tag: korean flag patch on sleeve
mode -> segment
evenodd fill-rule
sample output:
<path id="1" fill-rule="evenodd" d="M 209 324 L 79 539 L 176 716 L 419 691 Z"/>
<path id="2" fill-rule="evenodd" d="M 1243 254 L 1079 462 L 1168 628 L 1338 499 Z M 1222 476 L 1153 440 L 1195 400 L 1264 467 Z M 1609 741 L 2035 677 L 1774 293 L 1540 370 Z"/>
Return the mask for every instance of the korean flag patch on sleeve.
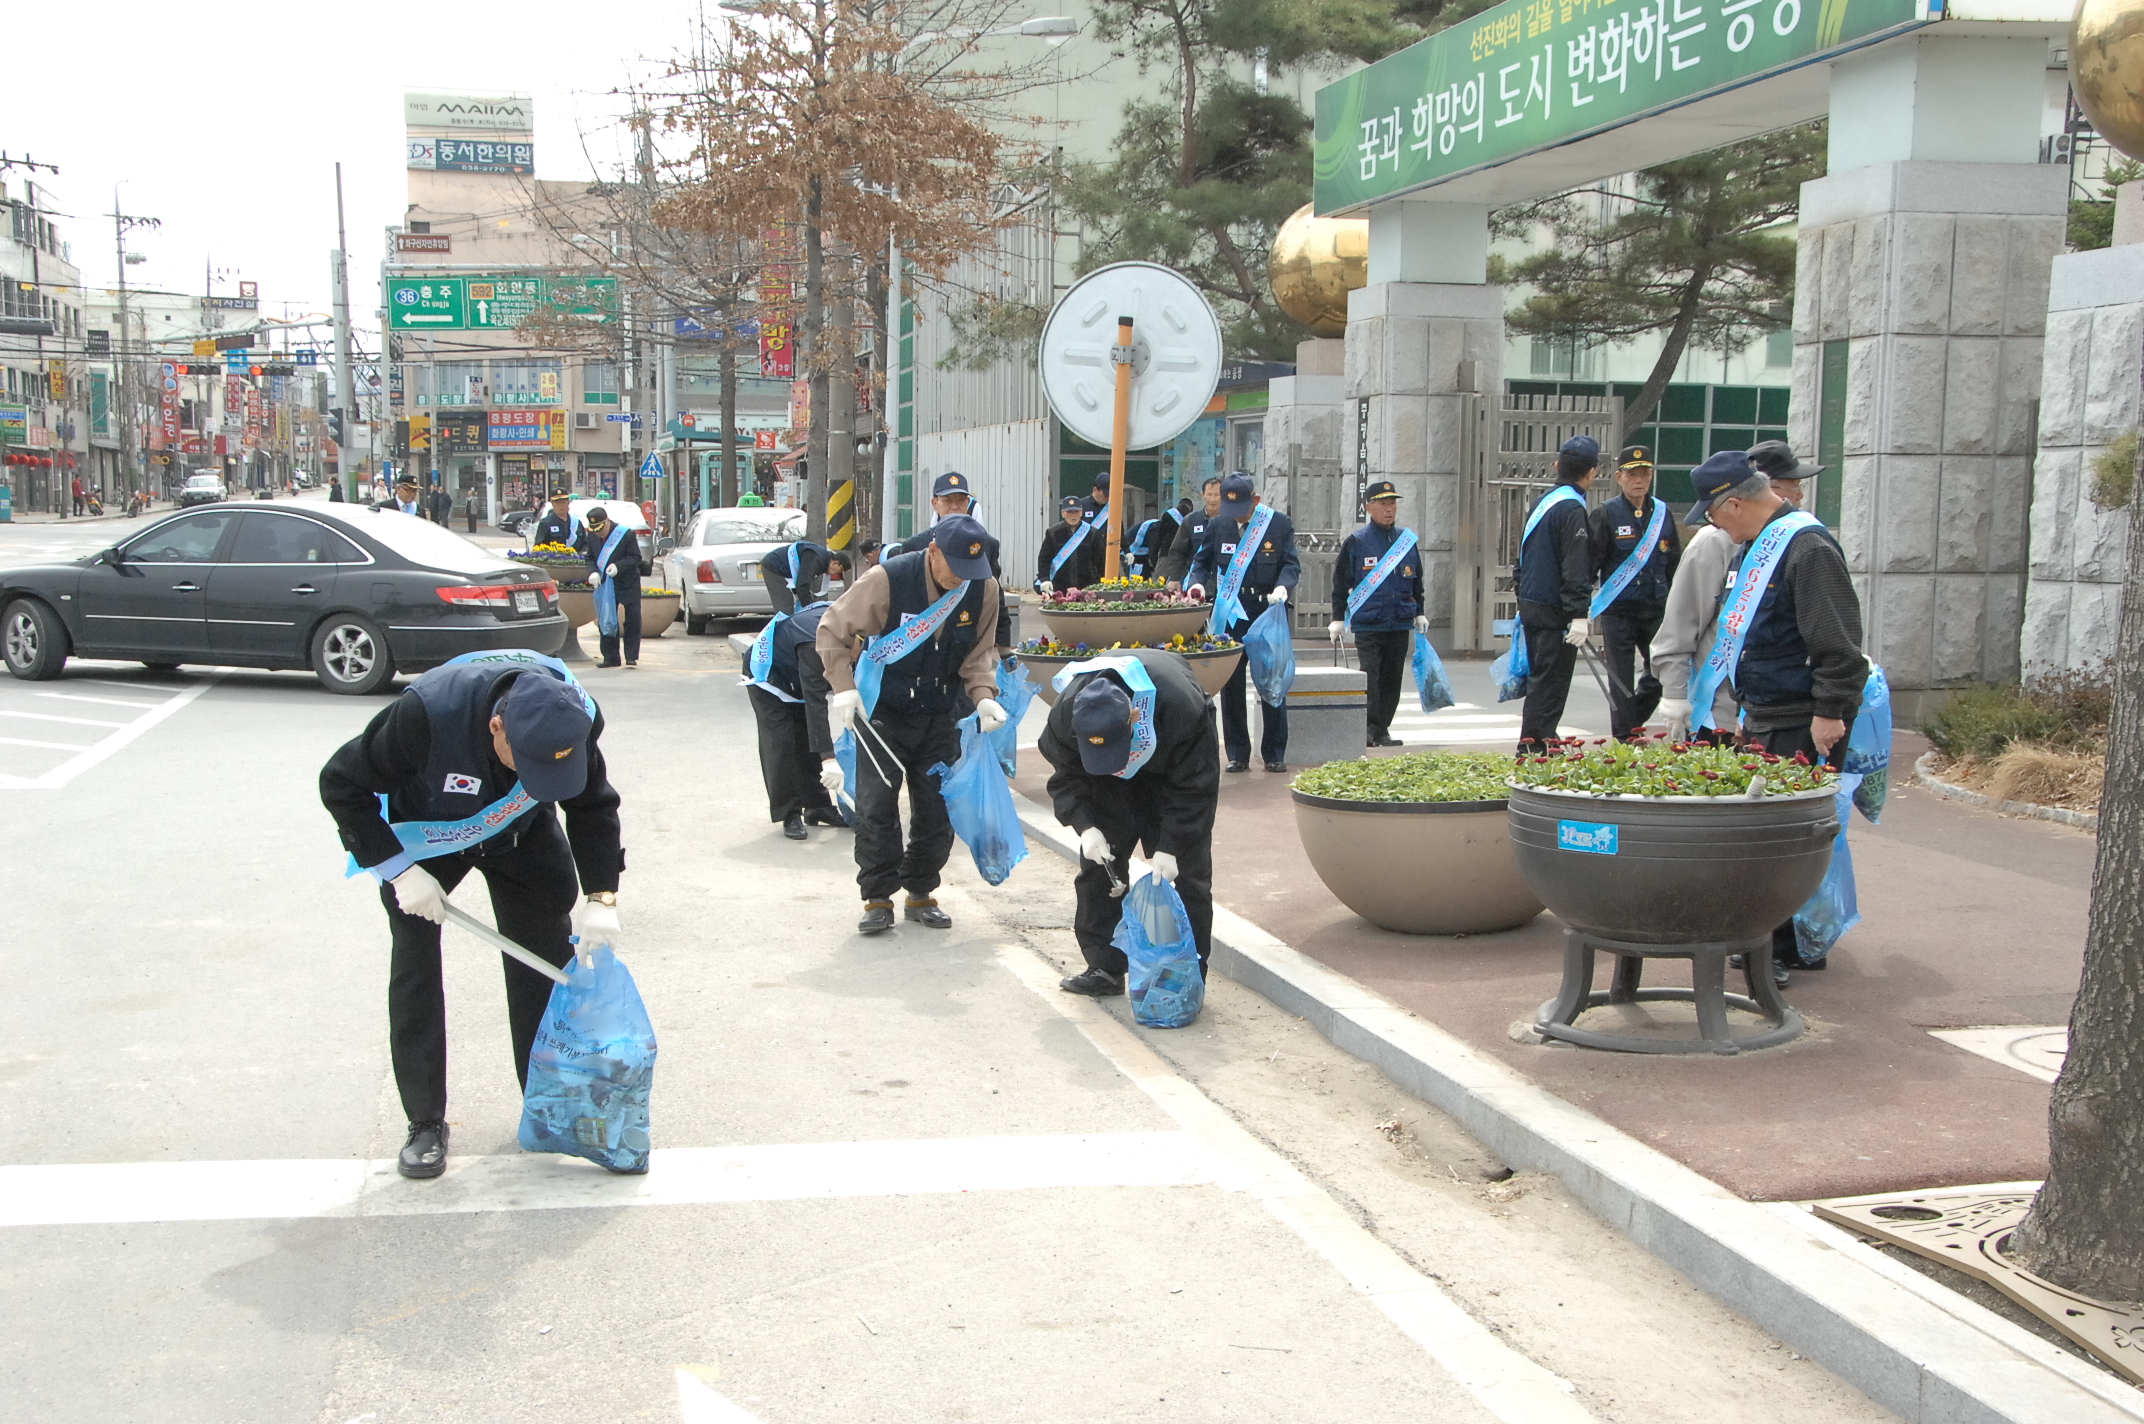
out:
<path id="1" fill-rule="evenodd" d="M 445 779 L 443 791 L 448 794 L 479 794 L 481 783 L 478 777 L 455 773 L 449 773 Z"/>

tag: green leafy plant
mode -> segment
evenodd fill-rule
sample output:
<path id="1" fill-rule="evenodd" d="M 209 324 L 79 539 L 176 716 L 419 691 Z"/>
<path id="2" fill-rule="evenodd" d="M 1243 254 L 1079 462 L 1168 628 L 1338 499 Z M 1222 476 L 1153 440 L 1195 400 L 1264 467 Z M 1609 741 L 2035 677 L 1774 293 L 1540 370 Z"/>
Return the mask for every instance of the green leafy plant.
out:
<path id="1" fill-rule="evenodd" d="M 2119 437 L 2105 450 L 2091 460 L 2088 496 L 2094 505 L 2103 510 L 2127 508 L 2133 495 L 2139 447 L 2139 433 L 2133 430 Z"/>
<path id="2" fill-rule="evenodd" d="M 1334 762 L 1303 772 L 1292 785 L 1306 794 L 1335 800 L 1402 803 L 1505 801 L 1512 769 L 1512 758 L 1503 753 L 1467 753 L 1438 751 Z"/>
<path id="3" fill-rule="evenodd" d="M 1789 794 L 1833 786 L 1838 778 L 1829 768 L 1811 764 L 1799 754 L 1791 760 L 1748 747 L 1646 741 L 1627 743 L 1598 739 L 1589 745 L 1579 738 L 1551 744 L 1547 753 L 1518 757 L 1511 773 L 1512 784 L 1538 790 L 1578 791 L 1607 796 L 1656 797 L 1743 797 L 1761 777 L 1764 795 Z"/>
<path id="4" fill-rule="evenodd" d="M 1127 643 L 1119 642 L 1100 649 L 1083 642 L 1066 644 L 1047 637 L 1038 637 L 1023 642 L 1016 650 L 1019 654 L 1048 657 L 1088 657 L 1098 653 L 1134 648 L 1154 647 L 1183 654 L 1222 652 L 1241 649 L 1242 644 L 1238 641 L 1204 632 L 1192 635 L 1178 635 L 1158 645 L 1135 641 Z"/>
<path id="5" fill-rule="evenodd" d="M 1938 751 L 1953 759 L 1992 760 L 2016 743 L 2029 743 L 2059 751 L 2087 753 L 2104 750 L 2112 710 L 2113 667 L 2104 660 L 2086 667 L 2033 679 L 2029 682 L 1976 687 L 1960 690 L 1923 724 L 1921 730 Z"/>

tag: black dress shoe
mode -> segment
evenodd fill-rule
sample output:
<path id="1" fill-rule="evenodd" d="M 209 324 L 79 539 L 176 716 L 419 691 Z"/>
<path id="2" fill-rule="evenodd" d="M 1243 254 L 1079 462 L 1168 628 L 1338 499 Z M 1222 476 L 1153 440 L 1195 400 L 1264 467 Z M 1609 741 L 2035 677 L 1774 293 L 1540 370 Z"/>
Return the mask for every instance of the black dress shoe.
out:
<path id="1" fill-rule="evenodd" d="M 1248 771 L 1248 761 L 1231 761 L 1226 764 L 1224 770 L 1229 773 L 1242 773 Z"/>
<path id="2" fill-rule="evenodd" d="M 1789 987 L 1791 976 L 1789 968 L 1784 964 L 1774 961 L 1771 966 L 1771 971 L 1774 984 L 1776 988 L 1783 990 Z"/>
<path id="3" fill-rule="evenodd" d="M 903 912 L 904 918 L 934 929 L 948 929 L 953 925 L 949 915 L 939 907 L 935 899 L 917 900 L 911 897 L 905 904 Z"/>
<path id="4" fill-rule="evenodd" d="M 1286 773 L 1289 769 L 1285 761 L 1277 760 L 1268 760 L 1263 763 L 1264 770 L 1270 773 Z"/>
<path id="5" fill-rule="evenodd" d="M 891 929 L 895 923 L 891 901 L 868 901 L 858 925 L 859 932 L 865 934 L 883 933 Z"/>
<path id="6" fill-rule="evenodd" d="M 1393 737 L 1388 734 L 1383 734 L 1370 740 L 1368 745 L 1372 747 L 1392 747 L 1404 745 L 1401 739 Z"/>
<path id="7" fill-rule="evenodd" d="M 1099 998 L 1124 994 L 1123 982 L 1107 972 L 1091 968 L 1079 974 L 1060 980 L 1060 990 Z"/>
<path id="8" fill-rule="evenodd" d="M 798 841 L 808 839 L 803 813 L 792 813 L 783 821 L 783 833 L 786 838 Z"/>
<path id="9" fill-rule="evenodd" d="M 813 808 L 803 814 L 805 824 L 832 827 L 842 827 L 848 825 L 839 810 L 828 807 Z"/>
<path id="10" fill-rule="evenodd" d="M 416 1179 L 436 1178 L 444 1172 L 448 1150 L 449 1128 L 445 1122 L 433 1120 L 410 1123 L 406 1142 L 398 1157 L 398 1171 L 403 1177 Z"/>

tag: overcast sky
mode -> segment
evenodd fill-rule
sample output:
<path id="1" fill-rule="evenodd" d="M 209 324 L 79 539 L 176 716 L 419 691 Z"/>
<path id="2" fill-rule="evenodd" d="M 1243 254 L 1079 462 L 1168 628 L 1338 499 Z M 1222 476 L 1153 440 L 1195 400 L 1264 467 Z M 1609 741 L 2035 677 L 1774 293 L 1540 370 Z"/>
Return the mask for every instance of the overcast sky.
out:
<path id="1" fill-rule="evenodd" d="M 618 156 L 613 92 L 686 43 L 695 6 L 676 0 L 522 0 L 506 5 L 460 0 L 327 5 L 235 0 L 203 7 L 120 0 L 109 8 L 27 3 L 8 7 L 6 78 L 0 85 L 0 150 L 59 165 L 59 175 L 43 174 L 87 285 L 110 286 L 116 273 L 111 210 L 115 183 L 124 211 L 161 218 L 161 229 L 130 235 L 129 248 L 150 258 L 129 270 L 130 284 L 199 293 L 206 263 L 216 269 L 216 292 L 235 295 L 238 279 L 258 281 L 264 316 L 327 311 L 329 252 L 335 244 L 334 163 L 342 162 L 356 318 L 371 331 L 383 227 L 397 221 L 406 203 L 401 93 L 405 88 L 527 93 L 535 99 L 537 176 L 555 179 L 589 176 L 584 144 L 606 162 Z M 12 194 L 25 175 L 19 168 L 5 176 Z"/>

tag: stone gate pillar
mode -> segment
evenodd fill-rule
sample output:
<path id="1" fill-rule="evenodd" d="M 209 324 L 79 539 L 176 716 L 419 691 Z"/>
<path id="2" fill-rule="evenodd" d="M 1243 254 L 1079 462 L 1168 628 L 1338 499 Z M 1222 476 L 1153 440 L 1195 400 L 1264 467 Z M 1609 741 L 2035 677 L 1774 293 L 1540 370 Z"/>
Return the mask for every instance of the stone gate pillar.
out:
<path id="1" fill-rule="evenodd" d="M 1341 456 L 1343 472 L 1358 478 L 1392 480 L 1402 493 L 1401 520 L 1415 530 L 1423 548 L 1427 610 L 1438 646 L 1451 646 L 1456 551 L 1459 535 L 1462 455 L 1468 448 L 1469 393 L 1501 391 L 1504 336 L 1504 290 L 1487 284 L 1488 207 L 1402 199 L 1369 208 L 1368 284 L 1349 295 Z"/>
<path id="2" fill-rule="evenodd" d="M 1838 532 L 1861 595 L 1868 651 L 1900 689 L 1922 689 L 2017 676 L 2032 470 L 2032 404 L 2039 395 L 2050 265 L 2063 244 L 2069 169 L 2035 162 L 2045 103 L 2045 39 L 1923 38 L 1833 65 L 1828 175 L 1803 186 L 1794 326 L 1792 443 L 1829 467 L 1819 482 L 1818 510 Z"/>

